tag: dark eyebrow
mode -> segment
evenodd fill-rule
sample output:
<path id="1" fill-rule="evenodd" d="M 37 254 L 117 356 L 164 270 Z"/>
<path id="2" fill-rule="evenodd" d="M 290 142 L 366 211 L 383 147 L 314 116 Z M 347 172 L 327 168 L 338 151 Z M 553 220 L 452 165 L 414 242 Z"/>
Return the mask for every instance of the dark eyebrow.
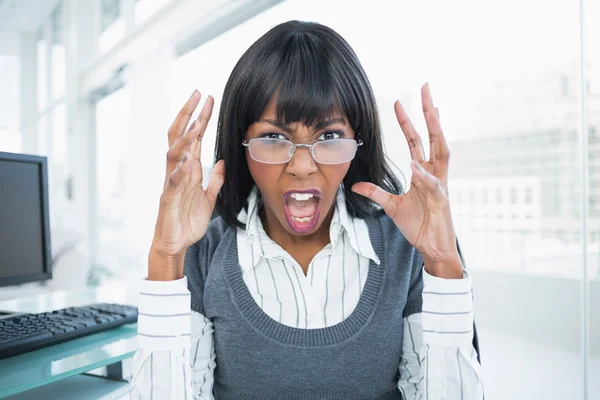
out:
<path id="1" fill-rule="evenodd" d="M 338 123 L 343 124 L 347 123 L 346 122 L 345 118 L 332 118 L 334 119 L 323 120 L 319 122 L 315 125 L 315 130 L 318 131 L 327 127 Z"/>
<path id="2" fill-rule="evenodd" d="M 282 122 L 282 121 L 266 119 L 263 119 L 258 122 L 265 122 L 275 126 L 287 132 L 291 132 L 291 128 L 287 125 Z"/>
<path id="3" fill-rule="evenodd" d="M 333 118 L 329 119 L 320 121 L 315 125 L 314 130 L 317 131 L 321 130 L 329 126 L 338 123 L 343 124 L 347 123 L 345 118 Z M 282 121 L 266 119 L 263 119 L 258 122 L 264 122 L 268 123 L 288 132 L 292 131 L 290 127 L 282 122 Z"/>

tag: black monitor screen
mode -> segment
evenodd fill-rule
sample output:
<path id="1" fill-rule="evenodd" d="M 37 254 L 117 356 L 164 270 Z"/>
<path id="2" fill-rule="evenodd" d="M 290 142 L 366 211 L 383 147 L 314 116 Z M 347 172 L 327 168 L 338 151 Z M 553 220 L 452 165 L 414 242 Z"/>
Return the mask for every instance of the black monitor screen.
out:
<path id="1" fill-rule="evenodd" d="M 46 158 L 42 157 L 5 153 L 0 153 L 0 286 L 4 286 L 46 279 L 50 278 L 49 243 L 48 231 Z"/>

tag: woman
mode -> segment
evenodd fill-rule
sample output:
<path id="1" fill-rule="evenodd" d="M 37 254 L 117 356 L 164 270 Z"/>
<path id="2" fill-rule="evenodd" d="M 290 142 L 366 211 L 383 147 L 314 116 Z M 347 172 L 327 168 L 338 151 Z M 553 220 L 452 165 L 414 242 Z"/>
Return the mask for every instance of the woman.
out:
<path id="1" fill-rule="evenodd" d="M 423 109 L 432 145 L 428 161 L 425 157 L 421 140 L 398 101 L 393 106 L 410 148 L 412 177 L 410 189 L 405 193 L 384 157 L 377 109 L 370 84 L 352 48 L 336 32 L 320 24 L 291 21 L 272 28 L 246 51 L 235 67 L 225 88 L 219 117 L 214 167 L 207 187 L 203 190 L 200 157 L 202 139 L 214 104 L 209 95 L 197 119 L 186 129 L 201 96 L 195 90 L 169 129 L 166 178 L 149 259 L 148 278 L 142 282 L 139 309 L 139 337 L 141 348 L 134 357 L 131 398 L 224 399 L 482 399 L 483 391 L 473 337 L 471 282 L 459 256 L 448 202 L 447 179 L 449 152 L 427 84 L 422 89 Z M 220 217 L 211 220 L 215 207 Z"/>

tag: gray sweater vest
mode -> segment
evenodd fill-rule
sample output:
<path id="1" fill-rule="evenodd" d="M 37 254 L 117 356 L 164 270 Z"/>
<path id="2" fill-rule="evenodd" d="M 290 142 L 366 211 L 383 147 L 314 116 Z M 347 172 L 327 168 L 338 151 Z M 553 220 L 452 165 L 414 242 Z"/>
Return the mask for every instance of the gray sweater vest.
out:
<path id="1" fill-rule="evenodd" d="M 322 329 L 298 329 L 281 324 L 266 315 L 254 300 L 244 282 L 238 260 L 236 230 L 229 227 L 219 218 L 212 221 L 205 236 L 188 250 L 185 260 L 185 270 L 191 295 L 191 308 L 212 320 L 214 325 L 214 342 L 217 366 L 214 372 L 214 394 L 216 400 L 272 399 L 402 399 L 397 386 L 403 334 L 403 318 L 422 311 L 422 257 L 414 247 L 408 243 L 391 219 L 385 215 L 366 218 L 372 245 L 382 264 L 378 265 L 371 261 L 364 289 L 355 310 L 341 323 Z"/>

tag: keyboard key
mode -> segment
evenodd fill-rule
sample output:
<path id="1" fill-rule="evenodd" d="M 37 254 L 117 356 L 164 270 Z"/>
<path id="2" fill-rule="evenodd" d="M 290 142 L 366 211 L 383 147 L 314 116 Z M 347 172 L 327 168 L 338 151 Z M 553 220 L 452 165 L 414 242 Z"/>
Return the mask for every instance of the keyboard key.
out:
<path id="1" fill-rule="evenodd" d="M 30 342 L 39 341 L 39 340 L 49 338 L 53 336 L 50 333 L 46 332 L 45 333 L 41 333 L 36 335 L 22 336 L 18 337 L 14 337 L 11 341 L 15 341 L 19 343 L 20 344 L 25 344 Z M 6 344 L 10 344 L 10 341 L 3 343 Z"/>
<path id="2" fill-rule="evenodd" d="M 56 342 L 64 341 L 66 334 L 68 340 L 109 329 L 120 325 L 137 321 L 137 308 L 123 305 L 102 303 L 79 307 L 73 307 L 36 314 L 29 314 L 0 320 L 0 360 L 40 348 L 49 346 Z"/>

